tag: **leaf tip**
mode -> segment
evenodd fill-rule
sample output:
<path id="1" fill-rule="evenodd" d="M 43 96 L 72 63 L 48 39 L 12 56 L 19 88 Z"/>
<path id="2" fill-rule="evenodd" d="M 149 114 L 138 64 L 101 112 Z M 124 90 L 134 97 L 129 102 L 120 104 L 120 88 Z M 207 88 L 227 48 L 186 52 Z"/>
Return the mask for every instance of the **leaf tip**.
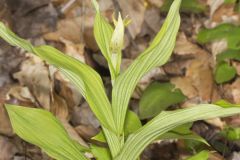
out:
<path id="1" fill-rule="evenodd" d="M 96 12 L 100 12 L 99 5 L 97 1 L 96 0 L 92 0 L 92 3 L 96 11 Z"/>

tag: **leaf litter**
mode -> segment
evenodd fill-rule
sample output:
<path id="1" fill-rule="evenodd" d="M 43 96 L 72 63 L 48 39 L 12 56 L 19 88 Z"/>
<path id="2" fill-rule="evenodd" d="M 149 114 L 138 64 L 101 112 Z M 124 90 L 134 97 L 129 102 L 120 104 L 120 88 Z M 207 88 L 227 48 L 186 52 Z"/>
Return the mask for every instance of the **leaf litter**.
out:
<path id="1" fill-rule="evenodd" d="M 72 137 L 80 143 L 86 145 L 90 138 L 98 133 L 100 129 L 99 124 L 81 95 L 77 92 L 74 86 L 66 79 L 58 71 L 36 57 L 31 55 L 25 56 L 21 50 L 17 50 L 10 47 L 1 42 L 0 59 L 0 101 L 0 160 L 17 159 L 33 157 L 36 159 L 48 160 L 49 158 L 37 148 L 18 139 L 12 132 L 6 112 L 3 107 L 3 103 L 8 101 L 21 105 L 28 105 L 46 109 L 55 114 L 63 123 L 65 127 Z M 214 77 L 217 61 L 217 56 L 228 48 L 227 43 L 225 39 L 218 40 L 205 44 L 201 44 L 197 42 L 197 34 L 204 28 L 211 29 L 225 23 L 230 23 L 235 25 L 239 25 L 239 15 L 234 4 L 227 4 L 222 0 L 197 0 L 193 3 L 198 3 L 208 8 L 196 14 L 191 9 L 186 12 L 182 13 L 182 25 L 178 36 L 174 53 L 168 64 L 160 68 L 156 68 L 144 77 L 140 82 L 134 93 L 130 104 L 133 110 L 138 111 L 139 103 L 141 97 L 148 85 L 154 82 L 163 83 L 170 82 L 184 94 L 187 98 L 181 103 L 176 105 L 172 105 L 169 109 L 181 107 L 183 108 L 190 105 L 202 103 L 213 103 L 221 99 L 224 99 L 232 103 L 240 104 L 240 93 L 239 62 L 232 60 L 229 61 L 237 71 L 236 77 L 231 80 L 221 84 L 216 83 Z M 101 55 L 94 39 L 93 32 L 94 11 L 91 5 L 90 1 L 85 1 L 77 0 L 70 4 L 68 0 L 45 0 L 40 2 L 31 0 L 22 1 L 17 0 L 14 5 L 12 0 L 2 0 L 0 7 L 0 18 L 12 28 L 20 35 L 36 44 L 49 44 L 53 45 L 67 54 L 72 56 L 94 67 L 103 77 L 106 84 L 110 83 L 109 73 L 106 69 L 106 61 L 101 60 Z M 163 22 L 165 14 L 161 9 L 164 6 L 165 0 L 144 0 L 140 1 L 136 0 L 125 1 L 107 0 L 100 0 L 99 3 L 103 13 L 111 23 L 114 8 L 122 12 L 124 16 L 128 16 L 132 19 L 132 23 L 128 26 L 125 38 L 126 39 L 125 48 L 123 52 L 123 62 L 121 67 L 123 71 L 140 52 L 146 48 L 148 43 L 153 37 L 161 26 Z M 142 159 L 160 158 L 165 159 L 180 159 L 189 156 L 191 152 L 186 152 L 187 145 L 182 143 L 182 141 L 168 141 L 161 143 L 155 143 L 146 150 L 142 156 Z M 206 124 L 221 129 L 227 125 L 240 125 L 237 115 L 235 118 L 217 119 L 205 121 Z M 177 154 L 167 151 L 170 155 L 163 157 L 156 157 L 159 153 L 164 152 L 165 146 L 179 150 Z M 210 160 L 221 160 L 224 153 L 217 154 L 211 153 Z M 227 157 L 233 160 L 240 155 L 232 148 L 232 154 Z M 16 8 L 16 3 L 20 6 Z M 183 148 L 179 147 L 184 144 Z"/>

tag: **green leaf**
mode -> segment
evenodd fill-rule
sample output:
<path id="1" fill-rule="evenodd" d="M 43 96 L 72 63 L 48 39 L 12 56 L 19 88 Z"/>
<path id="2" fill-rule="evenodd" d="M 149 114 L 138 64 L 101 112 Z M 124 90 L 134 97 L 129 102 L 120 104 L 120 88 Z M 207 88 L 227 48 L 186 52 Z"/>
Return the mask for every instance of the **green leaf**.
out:
<path id="1" fill-rule="evenodd" d="M 237 2 L 237 0 L 224 0 L 224 3 L 229 4 L 233 4 Z"/>
<path id="2" fill-rule="evenodd" d="M 233 104 L 228 102 L 224 100 L 220 100 L 214 103 L 215 104 L 224 108 L 238 107 L 240 107 L 240 104 Z"/>
<path id="3" fill-rule="evenodd" d="M 212 29 L 205 29 L 201 30 L 197 36 L 197 40 L 198 42 L 203 44 L 206 43 L 211 42 L 215 40 L 220 40 L 224 39 L 226 40 L 228 44 L 228 48 L 230 49 L 239 50 L 240 48 L 240 37 L 238 36 L 240 33 L 240 27 L 236 26 L 232 24 L 222 24 Z"/>
<path id="4" fill-rule="evenodd" d="M 50 112 L 40 109 L 30 108 L 13 105 L 5 104 L 8 113 L 10 118 L 11 123 L 15 133 L 20 137 L 26 141 L 33 144 L 38 146 L 49 155 L 53 158 L 60 160 L 88 160 L 81 152 L 88 151 L 89 149 L 79 144 L 77 145 L 69 136 L 64 128 L 61 124 Z"/>
<path id="5" fill-rule="evenodd" d="M 107 21 L 101 14 L 98 9 L 97 11 L 96 14 L 94 22 L 94 36 L 97 43 L 102 53 L 106 60 L 107 60 L 112 79 L 115 79 L 117 75 L 116 74 L 112 61 L 112 54 L 110 50 L 110 44 L 112 37 L 114 31 L 112 27 Z M 98 3 L 94 0 L 92 1 L 96 4 L 95 5 Z M 98 8 L 99 8 L 98 4 L 97 7 Z"/>
<path id="6" fill-rule="evenodd" d="M 140 100 L 140 106 L 139 110 L 140 118 L 143 119 L 149 118 L 153 117 L 157 115 L 162 111 L 166 109 L 170 106 L 181 102 L 185 100 L 186 97 L 183 94 L 180 89 L 175 89 L 175 87 L 173 84 L 169 83 L 158 83 L 156 82 L 149 85 L 144 92 Z"/>
<path id="7" fill-rule="evenodd" d="M 106 139 L 104 135 L 103 131 L 100 131 L 98 134 L 91 138 L 93 140 L 95 140 L 101 142 L 106 143 Z"/>
<path id="8" fill-rule="evenodd" d="M 172 5 L 167 17 L 160 31 L 154 39 L 149 48 L 144 51 L 130 66 L 130 67 L 117 78 L 115 83 L 113 87 L 112 96 L 112 100 L 113 114 L 115 119 L 116 125 L 118 128 L 118 133 L 122 134 L 123 132 L 125 117 L 127 112 L 128 106 L 129 101 L 134 90 L 139 80 L 148 72 L 155 67 L 160 66 L 166 63 L 171 55 L 172 52 L 175 45 L 176 38 L 180 23 L 179 7 L 180 7 L 181 0 L 175 0 Z"/>
<path id="9" fill-rule="evenodd" d="M 190 130 L 190 129 L 192 125 L 192 123 L 188 123 L 190 124 L 186 124 L 179 126 L 172 130 L 160 136 L 159 139 L 184 139 L 197 141 L 203 143 L 207 145 L 209 145 L 207 141 L 203 138 L 198 135 Z"/>
<path id="10" fill-rule="evenodd" d="M 215 81 L 219 84 L 230 81 L 231 80 L 235 77 L 237 72 L 235 68 L 231 66 L 228 66 L 230 65 L 226 62 L 221 62 L 217 64 L 216 69 L 214 75 Z"/>
<path id="11" fill-rule="evenodd" d="M 111 150 L 113 152 L 117 152 L 120 148 L 122 143 L 116 135 L 116 126 L 114 120 L 110 102 L 109 101 L 105 92 L 102 80 L 98 73 L 91 68 L 87 65 L 69 56 L 64 54 L 58 50 L 52 47 L 48 46 L 44 46 L 34 47 L 28 42 L 20 38 L 7 28 L 4 24 L 0 22 L 0 36 L 9 43 L 14 46 L 17 46 L 27 50 L 29 52 L 35 53 L 38 56 L 49 63 L 60 69 L 65 76 L 75 85 L 83 95 L 94 113 L 100 122 L 103 128 Z"/>
<path id="12" fill-rule="evenodd" d="M 207 119 L 211 119 L 217 117 L 224 117 L 229 116 L 240 113 L 240 108 L 224 108 L 214 105 L 207 104 L 203 104 L 195 107 L 185 109 L 181 109 L 174 111 L 166 111 L 162 112 L 156 117 L 150 121 L 144 126 L 140 129 L 130 135 L 126 141 L 119 155 L 116 159 L 117 160 L 135 160 L 141 153 L 144 149 L 149 144 L 160 136 L 177 127 L 181 125 L 199 120 Z"/>
<path id="13" fill-rule="evenodd" d="M 76 85 L 85 97 L 91 108 L 102 125 L 111 130 L 116 132 L 113 116 L 111 109 L 111 105 L 106 95 L 102 80 L 98 73 L 90 67 L 83 63 L 69 56 L 64 54 L 58 50 L 50 46 L 41 46 L 35 47 L 26 41 L 20 38 L 7 28 L 4 24 L 0 22 L 0 36 L 9 43 L 14 46 L 17 46 L 27 50 L 29 52 L 35 53 L 39 57 L 58 68 Z"/>
<path id="14" fill-rule="evenodd" d="M 217 62 L 219 62 L 231 59 L 235 60 L 240 61 L 240 50 L 230 50 L 232 49 L 225 51 L 220 54 L 217 55 Z"/>
<path id="15" fill-rule="evenodd" d="M 200 13 L 206 10 L 206 6 L 205 6 L 202 4 L 197 1 L 199 0 L 183 0 L 181 6 L 180 11 L 183 12 L 198 13 Z M 163 12 L 167 12 L 169 9 L 173 1 L 174 0 L 165 0 L 163 6 L 161 7 L 161 11 Z"/>
<path id="16" fill-rule="evenodd" d="M 93 154 L 97 160 L 112 160 L 111 155 L 108 149 L 103 147 L 98 146 L 93 144 L 91 144 L 91 150 Z"/>
<path id="17" fill-rule="evenodd" d="M 240 140 L 240 128 L 227 127 L 229 128 L 225 128 L 221 133 L 221 135 L 222 135 L 228 139 L 228 140 L 233 141 Z"/>
<path id="18" fill-rule="evenodd" d="M 137 130 L 138 129 L 142 127 L 141 121 L 140 120 L 135 112 L 129 110 L 129 111 L 127 112 L 126 119 L 124 127 L 124 136 L 126 137 L 130 134 Z M 106 139 L 102 131 L 100 131 L 97 135 L 91 138 L 91 139 L 101 142 L 106 143 Z"/>
<path id="19" fill-rule="evenodd" d="M 126 137 L 131 133 L 132 133 L 142 127 L 141 121 L 140 120 L 138 116 L 135 112 L 129 110 L 127 113 L 126 118 L 125 124 L 124 127 L 124 136 Z"/>
<path id="20" fill-rule="evenodd" d="M 186 159 L 187 160 L 208 160 L 209 156 L 209 151 L 203 150 L 205 151 L 202 151 L 195 155 L 191 157 Z"/>

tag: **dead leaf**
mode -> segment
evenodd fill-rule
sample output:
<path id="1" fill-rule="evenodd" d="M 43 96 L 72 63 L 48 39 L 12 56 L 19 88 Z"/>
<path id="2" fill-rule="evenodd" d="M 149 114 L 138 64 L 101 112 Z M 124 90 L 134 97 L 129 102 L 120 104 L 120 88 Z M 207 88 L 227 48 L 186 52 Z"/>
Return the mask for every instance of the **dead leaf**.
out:
<path id="1" fill-rule="evenodd" d="M 93 136 L 97 135 L 97 134 L 99 131 L 100 130 L 89 125 L 80 125 L 76 127 L 75 128 L 75 129 L 79 135 L 85 139 L 90 140 Z"/>
<path id="2" fill-rule="evenodd" d="M 55 93 L 53 93 L 53 99 L 51 103 L 51 110 L 49 110 L 53 113 L 54 113 L 55 116 L 62 120 L 69 120 L 69 112 L 68 107 L 66 101 Z"/>
<path id="3" fill-rule="evenodd" d="M 211 44 L 211 52 L 213 56 L 214 60 L 214 64 L 216 64 L 216 56 L 221 53 L 227 49 L 228 45 L 226 40 L 218 40 L 220 41 L 216 41 L 212 43 Z"/>
<path id="4" fill-rule="evenodd" d="M 156 8 L 152 7 L 148 9 L 145 12 L 145 16 L 144 20 L 150 29 L 154 31 L 156 33 L 158 33 L 160 29 L 162 22 L 161 24 L 161 20 L 159 8 Z M 152 16 L 153 15 L 155 16 Z"/>
<path id="5" fill-rule="evenodd" d="M 22 63 L 21 70 L 13 75 L 14 77 L 15 78 L 19 80 L 20 84 L 24 86 L 28 86 L 29 89 L 32 94 L 39 104 L 44 108 L 48 110 L 50 110 L 50 105 L 52 89 L 52 82 L 50 78 L 48 66 L 39 58 L 33 55 L 29 55 L 28 59 Z"/>
<path id="6" fill-rule="evenodd" d="M 212 21 L 219 24 L 220 23 L 237 23 L 239 19 L 239 14 L 238 14 L 234 11 L 235 5 L 236 4 L 221 4 L 217 10 L 216 9 L 212 16 Z"/>
<path id="7" fill-rule="evenodd" d="M 234 101 L 236 104 L 240 104 L 240 78 L 239 78 L 237 79 L 236 80 L 236 81 L 230 85 L 230 89 L 232 90 L 230 90 Z"/>
<path id="8" fill-rule="evenodd" d="M 181 90 L 185 96 L 186 96 L 190 99 L 196 97 L 198 94 L 197 90 L 193 85 L 192 87 L 192 82 L 190 78 L 186 77 L 175 77 L 177 78 L 172 78 L 171 81 L 171 83 L 175 85 L 177 89 L 178 88 L 181 89 Z"/>
<path id="9" fill-rule="evenodd" d="M 66 40 L 63 38 L 61 38 L 60 41 L 64 43 L 65 47 L 65 51 L 64 52 L 68 55 L 77 59 L 80 61 L 85 63 L 84 52 L 84 45 L 82 44 L 75 44 L 72 42 L 68 40 Z"/>
<path id="10" fill-rule="evenodd" d="M 9 139 L 4 137 L 0 136 L 0 160 L 12 160 L 14 156 L 17 152 L 18 151 L 16 147 L 13 143 L 11 143 Z"/>
<path id="11" fill-rule="evenodd" d="M 195 44 L 189 41 L 186 36 L 184 32 L 180 32 L 178 35 L 176 42 L 176 45 L 174 49 L 174 53 L 177 55 L 184 55 L 195 54 L 203 52 L 205 52 Z"/>
<path id="12" fill-rule="evenodd" d="M 224 121 L 223 121 L 219 118 L 215 118 L 213 119 L 205 120 L 206 122 L 212 125 L 221 129 L 225 129 L 224 128 L 226 125 Z"/>
<path id="13" fill-rule="evenodd" d="M 86 102 L 84 102 L 80 107 L 76 106 L 74 107 L 74 111 L 72 115 L 71 121 L 74 126 L 83 125 L 90 125 L 94 127 L 94 128 L 98 128 L 100 125 L 98 121 L 95 116 Z"/>
<path id="14" fill-rule="evenodd" d="M 210 7 L 210 17 L 212 17 L 215 12 L 224 2 L 224 0 L 208 0 L 207 2 Z"/>
<path id="15" fill-rule="evenodd" d="M 3 104 L 0 103 L 0 133 L 5 135 L 12 136 L 13 134 L 12 128 L 10 122 L 6 111 L 3 105 Z M 1 153 L 1 148 L 0 151 Z"/>
<path id="16" fill-rule="evenodd" d="M 67 104 L 70 110 L 72 111 L 74 106 L 76 106 L 80 104 L 80 102 L 83 98 L 82 96 L 76 87 L 71 83 L 58 71 L 56 73 L 55 71 L 54 78 L 55 76 L 54 85 L 55 91 L 59 96 L 63 97 Z"/>
<path id="17" fill-rule="evenodd" d="M 205 52 L 202 52 L 199 56 L 198 54 L 198 58 L 194 59 L 191 63 L 187 69 L 186 76 L 191 78 L 191 84 L 197 89 L 198 93 L 198 94 L 202 100 L 202 101 L 207 102 L 211 102 L 213 87 L 213 81 L 214 83 L 213 74 L 210 65 L 211 61 L 211 57 Z"/>
<path id="18" fill-rule="evenodd" d="M 81 36 L 82 34 L 81 30 L 81 26 L 82 18 L 80 17 L 76 17 L 78 18 L 66 19 L 65 19 L 58 21 L 57 26 L 57 31 L 45 34 L 44 37 L 47 40 L 56 41 L 60 41 L 60 38 L 63 38 L 70 41 L 74 43 L 78 43 L 82 42 Z"/>
<path id="19" fill-rule="evenodd" d="M 67 131 L 71 138 L 76 141 L 80 144 L 84 146 L 88 146 L 86 142 L 81 138 L 73 127 L 66 121 L 63 120 L 61 121 L 64 127 Z"/>
<path id="20" fill-rule="evenodd" d="M 145 4 L 144 0 L 127 0 L 129 1 L 123 0 L 119 0 L 117 1 L 122 11 L 123 16 L 127 16 L 128 15 L 132 20 L 131 24 L 128 27 L 128 29 L 132 38 L 135 39 L 136 36 L 140 33 L 142 24 L 143 24 L 144 18 L 145 9 L 144 2 Z"/>
<path id="21" fill-rule="evenodd" d="M 34 97 L 33 96 L 30 92 L 28 88 L 27 87 L 17 86 L 12 86 L 10 90 L 9 90 L 7 94 L 9 98 L 11 96 L 19 100 L 19 101 L 26 102 L 30 102 L 34 103 L 36 102 Z"/>
<path id="22" fill-rule="evenodd" d="M 159 8 L 164 4 L 164 0 L 148 0 L 148 4 L 149 2 L 150 4 L 155 6 Z"/>
<path id="23" fill-rule="evenodd" d="M 58 15 L 56 10 L 50 2 L 49 4 L 49 0 L 36 1 L 28 0 L 23 0 L 25 1 L 19 0 L 15 0 L 10 2 L 12 3 L 8 5 L 12 12 L 13 11 L 14 11 L 12 16 L 14 22 L 19 22 L 17 23 L 13 23 L 14 25 L 16 24 L 16 26 L 14 26 L 16 32 L 21 36 L 26 38 L 35 37 L 36 37 L 45 33 L 50 32 L 55 28 L 56 24 L 57 17 Z"/>

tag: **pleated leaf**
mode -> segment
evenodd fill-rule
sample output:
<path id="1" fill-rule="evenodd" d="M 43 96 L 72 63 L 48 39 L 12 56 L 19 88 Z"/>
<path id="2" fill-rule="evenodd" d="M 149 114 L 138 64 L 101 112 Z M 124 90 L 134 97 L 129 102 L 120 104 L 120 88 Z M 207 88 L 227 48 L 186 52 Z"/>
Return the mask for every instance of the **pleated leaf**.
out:
<path id="1" fill-rule="evenodd" d="M 125 144 L 123 147 L 123 149 L 119 155 L 116 159 L 117 160 L 136 160 L 144 149 L 146 147 L 160 136 L 177 127 L 178 126 L 195 121 L 199 120 L 215 118 L 216 117 L 224 117 L 239 113 L 240 113 L 240 108 L 224 108 L 214 105 L 207 104 L 203 104 L 195 107 L 173 111 L 165 111 L 159 114 L 159 115 L 149 122 L 143 127 L 134 133 L 130 135 Z"/>
<path id="2" fill-rule="evenodd" d="M 186 159 L 187 160 L 208 160 L 210 153 L 209 151 L 205 150 L 203 151 L 202 151 L 193 156 Z"/>
<path id="3" fill-rule="evenodd" d="M 83 153 L 84 151 L 88 151 L 88 148 L 80 145 L 75 142 L 71 139 L 66 131 L 59 121 L 49 112 L 41 109 L 23 107 L 19 106 L 6 104 L 6 108 L 10 118 L 11 123 L 15 133 L 20 137 L 26 141 L 33 144 L 38 146 L 50 156 L 55 159 L 60 160 L 87 160 Z"/>
<path id="4" fill-rule="evenodd" d="M 141 78 L 145 74 L 155 67 L 160 66 L 166 63 L 171 55 L 172 52 L 175 45 L 176 38 L 180 23 L 179 7 L 180 7 L 181 0 L 175 0 L 172 5 L 169 12 L 164 24 L 163 24 L 162 28 L 153 41 L 148 49 L 147 49 L 132 63 L 128 69 L 117 78 L 115 83 L 113 87 L 112 98 L 112 102 L 113 112 L 116 124 L 118 128 L 118 132 L 122 134 L 123 130 L 124 122 L 128 106 L 129 100 L 138 82 Z"/>
<path id="5" fill-rule="evenodd" d="M 115 132 L 116 129 L 111 108 L 111 105 L 106 95 L 103 84 L 102 80 L 98 73 L 92 69 L 92 68 L 85 64 L 69 56 L 64 54 L 60 51 L 50 46 L 41 46 L 35 47 L 25 40 L 20 38 L 7 28 L 4 24 L 0 22 L 0 37 L 1 37 L 13 46 L 17 46 L 35 54 L 44 60 L 58 68 L 75 84 L 85 97 L 91 108 L 102 125 L 111 130 Z"/>
<path id="6" fill-rule="evenodd" d="M 95 1 L 97 0 L 92 0 L 96 10 L 96 13 L 94 23 L 94 36 L 97 43 L 102 53 L 106 60 L 107 60 L 108 64 L 112 79 L 115 79 L 113 78 L 117 76 L 116 75 L 114 67 L 112 63 L 111 57 L 112 57 L 110 49 L 110 44 L 112 37 L 114 31 L 113 28 L 101 14 L 99 8 L 98 3 Z"/>

